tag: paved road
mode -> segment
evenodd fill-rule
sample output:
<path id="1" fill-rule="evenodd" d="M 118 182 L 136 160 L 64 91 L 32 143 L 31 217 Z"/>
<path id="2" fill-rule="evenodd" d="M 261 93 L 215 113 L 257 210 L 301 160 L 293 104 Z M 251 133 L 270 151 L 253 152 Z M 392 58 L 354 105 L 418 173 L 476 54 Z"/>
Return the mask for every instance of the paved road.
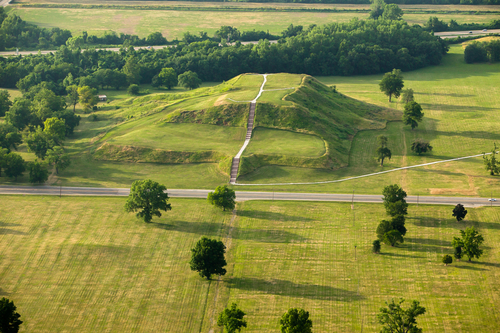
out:
<path id="1" fill-rule="evenodd" d="M 497 34 L 500 33 L 500 29 L 492 29 L 485 32 L 481 30 L 471 30 L 472 34 L 468 31 L 458 31 L 438 32 L 437 32 L 433 34 L 442 38 L 442 39 L 451 38 L 455 38 L 459 36 L 464 37 L 476 35 L 487 35 L 493 33 Z"/>
<path id="2" fill-rule="evenodd" d="M 5 7 L 12 1 L 10 0 L 0 0 L 0 5 L 1 7 Z"/>
<path id="3" fill-rule="evenodd" d="M 372 195 L 354 194 L 344 194 L 310 193 L 272 192 L 236 191 L 236 198 L 238 201 L 255 200 L 277 200 L 300 201 L 354 202 L 377 203 L 381 203 L 383 198 L 379 195 Z M 52 195 L 57 196 L 61 195 L 68 196 L 129 196 L 129 189 L 125 188 L 106 188 L 72 187 L 34 186 L 0 186 L 0 194 L 15 195 Z M 461 197 L 443 197 L 421 196 L 410 196 L 406 199 L 408 203 L 451 205 L 455 205 L 459 203 L 463 204 L 468 207 L 493 206 L 500 206 L 500 202 L 489 202 L 487 198 Z M 205 199 L 211 190 L 181 189 L 169 189 L 168 193 L 170 197 L 189 198 L 198 198 Z"/>

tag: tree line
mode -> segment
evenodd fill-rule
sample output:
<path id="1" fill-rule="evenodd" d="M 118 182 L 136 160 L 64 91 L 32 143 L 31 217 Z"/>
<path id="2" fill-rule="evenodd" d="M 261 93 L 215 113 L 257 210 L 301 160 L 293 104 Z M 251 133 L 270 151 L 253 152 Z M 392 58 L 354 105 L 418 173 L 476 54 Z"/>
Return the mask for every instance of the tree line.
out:
<path id="1" fill-rule="evenodd" d="M 492 63 L 500 61 L 500 40 L 493 40 L 485 42 L 476 42 L 478 41 L 471 42 L 467 45 L 464 51 L 464 59 L 466 63 L 488 62 Z"/>

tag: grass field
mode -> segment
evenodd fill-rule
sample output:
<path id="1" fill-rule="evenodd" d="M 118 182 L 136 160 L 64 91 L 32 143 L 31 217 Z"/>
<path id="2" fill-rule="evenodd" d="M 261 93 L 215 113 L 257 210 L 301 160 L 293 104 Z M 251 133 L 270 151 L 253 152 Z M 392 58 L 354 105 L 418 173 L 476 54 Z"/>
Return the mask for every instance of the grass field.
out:
<path id="1" fill-rule="evenodd" d="M 451 218 L 451 206 L 410 206 L 405 243 L 395 249 L 384 245 L 379 256 L 370 251 L 377 223 L 385 217 L 382 205 L 356 204 L 353 212 L 349 204 L 302 202 L 247 202 L 238 204 L 234 221 L 230 223 L 231 215 L 211 207 L 203 200 L 172 199 L 172 210 L 150 224 L 145 224 L 123 210 L 125 198 L 72 198 L 3 196 L 0 211 L 0 294 L 14 301 L 24 323 L 20 332 L 162 332 L 207 332 L 212 328 L 221 333 L 214 323 L 217 313 L 233 301 L 247 313 L 248 327 L 245 332 L 269 332 L 278 330 L 278 319 L 289 307 L 301 307 L 311 312 L 314 332 L 374 332 L 380 330 L 374 317 L 386 299 L 402 297 L 408 300 L 419 300 L 428 312 L 417 320 L 424 332 L 497 332 L 500 322 L 497 309 L 500 303 L 497 281 L 499 277 L 500 210 L 493 208 L 470 209 L 465 221 L 458 223 Z M 225 240 L 228 247 L 227 273 L 220 282 L 208 282 L 189 270 L 189 249 L 203 235 Z M 470 263 L 464 260 L 445 267 L 441 262 L 442 255 L 452 253 L 450 241 L 462 228 L 474 225 L 485 238 L 483 257 Z"/>
<path id="2" fill-rule="evenodd" d="M 185 31 L 196 35 L 201 31 L 206 31 L 211 37 L 221 26 L 228 25 L 233 26 L 241 30 L 259 30 L 268 31 L 272 34 L 278 35 L 291 24 L 307 26 L 314 24 L 320 25 L 335 22 L 347 22 L 356 17 L 361 18 L 368 18 L 368 13 L 345 12 L 341 13 L 315 12 L 249 12 L 191 11 L 157 10 L 90 9 L 52 8 L 30 8 L 14 7 L 12 11 L 28 22 L 47 28 L 58 27 L 68 29 L 75 35 L 80 35 L 82 31 L 86 31 L 90 34 L 102 35 L 106 31 L 112 30 L 121 33 L 135 34 L 144 37 L 154 32 L 161 32 L 168 40 L 181 39 Z M 451 18 L 460 23 L 487 23 L 494 19 L 498 18 L 498 14 L 471 15 L 467 13 L 454 13 L 452 14 L 432 14 L 448 22 Z M 408 13 L 404 17 L 409 24 L 425 24 L 431 14 L 427 13 L 418 14 Z M 339 7 L 332 4 L 333 8 Z M 481 10 L 477 7 L 473 6 L 477 10 Z"/>
<path id="3" fill-rule="evenodd" d="M 323 140 L 317 136 L 287 131 L 257 127 L 253 132 L 252 139 L 249 145 L 245 150 L 244 155 L 257 154 L 278 154 L 290 156 L 317 157 L 322 156 L 325 152 L 325 144 Z"/>

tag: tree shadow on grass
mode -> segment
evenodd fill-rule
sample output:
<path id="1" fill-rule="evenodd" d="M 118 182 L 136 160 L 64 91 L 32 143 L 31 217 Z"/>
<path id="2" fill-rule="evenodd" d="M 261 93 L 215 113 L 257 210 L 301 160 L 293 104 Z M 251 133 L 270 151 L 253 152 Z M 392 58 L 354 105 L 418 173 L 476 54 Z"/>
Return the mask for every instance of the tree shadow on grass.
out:
<path id="1" fill-rule="evenodd" d="M 11 235 L 26 235 L 26 233 L 25 232 L 13 229 L 5 228 L 6 227 L 10 227 L 21 226 L 21 224 L 9 223 L 4 222 L 0 221 L 0 235 L 6 235 L 10 234 Z"/>
<path id="2" fill-rule="evenodd" d="M 0 289 L 0 296 L 8 296 L 11 294 L 5 291 L 1 288 Z"/>
<path id="3" fill-rule="evenodd" d="M 471 270 L 476 271 L 487 271 L 487 269 L 482 268 L 478 267 L 462 265 L 452 265 L 455 267 L 459 269 Z"/>
<path id="4" fill-rule="evenodd" d="M 405 258 L 415 258 L 415 259 L 419 258 L 423 258 L 422 256 L 406 255 L 408 254 L 393 253 L 381 252 L 380 255 L 384 256 L 400 258 L 404 257 Z"/>
<path id="5" fill-rule="evenodd" d="M 498 111 L 498 108 L 486 107 L 478 106 L 474 106 L 452 105 L 447 104 L 427 103 L 420 103 L 420 104 L 424 110 L 427 109 L 437 109 L 442 111 L 465 112 L 488 111 Z"/>
<path id="6" fill-rule="evenodd" d="M 254 229 L 233 227 L 232 239 L 244 239 L 267 243 L 277 243 L 304 242 L 308 240 L 307 238 L 284 230 L 276 229 Z M 221 223 L 209 222 L 189 222 L 177 220 L 167 224 L 154 222 L 147 224 L 153 227 L 166 230 L 174 231 L 197 234 L 205 236 L 218 236 L 221 227 Z"/>
<path id="7" fill-rule="evenodd" d="M 414 92 L 414 94 L 425 95 L 442 96 L 459 97 L 472 97 L 476 95 L 467 94 L 449 93 L 432 93 L 418 92 Z"/>
<path id="8" fill-rule="evenodd" d="M 312 284 L 301 284 L 279 279 L 272 279 L 266 280 L 257 278 L 233 277 L 226 280 L 225 281 L 230 284 L 231 288 L 256 292 L 260 292 L 268 294 L 293 297 L 319 300 L 350 301 L 358 301 L 364 299 L 365 297 L 353 291 L 327 286 Z"/>
<path id="9" fill-rule="evenodd" d="M 446 247 L 447 246 L 451 246 L 451 241 L 447 241 L 434 239 L 422 238 L 413 238 L 405 237 L 405 243 L 412 243 L 429 245 Z"/>
<path id="10" fill-rule="evenodd" d="M 494 133 L 486 131 L 464 131 L 456 132 L 452 131 L 448 132 L 444 131 L 433 131 L 433 134 L 437 136 L 439 135 L 442 136 L 453 136 L 451 137 L 459 136 L 477 139 L 499 140 L 500 140 L 500 134 L 498 133 Z M 481 153 L 483 152 L 478 152 Z"/>
<path id="11" fill-rule="evenodd" d="M 488 222 L 482 222 L 470 220 L 466 219 L 458 222 L 454 218 L 448 219 L 439 219 L 431 217 L 416 217 L 407 217 L 407 220 L 414 220 L 413 224 L 418 226 L 429 227 L 437 227 L 439 228 L 444 227 L 457 229 L 464 230 L 468 227 L 472 226 L 477 230 L 486 229 L 500 230 L 500 223 Z M 457 232 L 457 238 L 459 235 Z M 450 214 L 451 216 L 451 209 Z"/>
<path id="12" fill-rule="evenodd" d="M 480 265 L 490 267 L 500 268 L 500 263 L 483 262 L 481 261 L 472 261 L 470 262 L 466 261 L 470 264 L 475 265 Z M 477 260 L 476 258 L 475 260 Z"/>
<path id="13" fill-rule="evenodd" d="M 236 214 L 238 216 L 253 218 L 279 221 L 283 222 L 312 221 L 312 219 L 305 217 L 297 216 L 293 216 L 280 213 L 265 211 L 250 210 L 246 211 L 245 210 L 241 211 L 237 211 Z"/>
<path id="14" fill-rule="evenodd" d="M 266 165 L 259 168 L 252 172 L 241 177 L 240 180 L 245 181 L 256 181 L 263 180 L 272 179 L 276 177 L 287 177 L 291 174 L 287 170 L 282 167 L 275 165 Z"/>

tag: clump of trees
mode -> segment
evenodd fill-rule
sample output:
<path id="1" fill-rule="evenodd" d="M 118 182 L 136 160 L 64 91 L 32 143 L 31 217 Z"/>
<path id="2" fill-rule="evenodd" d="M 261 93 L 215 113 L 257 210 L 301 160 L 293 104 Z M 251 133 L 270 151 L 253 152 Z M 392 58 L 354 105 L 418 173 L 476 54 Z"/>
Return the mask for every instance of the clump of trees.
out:
<path id="1" fill-rule="evenodd" d="M 139 180 L 133 182 L 127 201 L 125 205 L 125 210 L 128 212 L 137 212 L 136 216 L 147 223 L 151 222 L 153 216 L 161 217 L 161 213 L 160 210 L 167 211 L 172 209 L 170 204 L 166 202 L 169 200 L 166 187 L 152 180 L 149 179 L 145 180 Z"/>
<path id="2" fill-rule="evenodd" d="M 418 127 L 418 122 L 421 122 L 424 115 L 422 111 L 422 107 L 417 102 L 413 101 L 412 101 L 404 105 L 403 119 L 403 123 L 406 125 L 410 125 L 412 129 L 412 130 L 417 127 Z"/>
<path id="3" fill-rule="evenodd" d="M 383 196 L 384 206 L 388 215 L 391 216 L 391 220 L 382 220 L 376 230 L 378 241 L 377 246 L 380 246 L 380 242 L 383 242 L 388 245 L 395 246 L 399 243 L 404 243 L 404 235 L 406 234 L 407 230 L 405 226 L 405 215 L 407 215 L 407 209 L 408 205 L 405 199 L 407 196 L 406 192 L 396 184 L 384 187 Z M 376 245 L 374 241 L 373 246 L 374 253 L 379 253 L 376 251 Z"/>

